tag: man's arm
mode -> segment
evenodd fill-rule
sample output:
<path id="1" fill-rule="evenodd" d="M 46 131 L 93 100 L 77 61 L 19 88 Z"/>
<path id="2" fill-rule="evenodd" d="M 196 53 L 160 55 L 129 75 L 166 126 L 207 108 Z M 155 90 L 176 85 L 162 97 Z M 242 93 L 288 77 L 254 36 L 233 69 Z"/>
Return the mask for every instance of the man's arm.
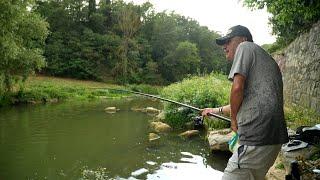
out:
<path id="1" fill-rule="evenodd" d="M 209 112 L 210 113 L 217 114 L 221 114 L 229 116 L 230 114 L 230 105 L 226 105 L 224 106 L 223 106 L 215 108 L 207 108 L 203 109 L 201 113 L 203 116 L 207 116 Z"/>
<path id="2" fill-rule="evenodd" d="M 242 103 L 243 99 L 244 90 L 245 78 L 246 77 L 240 74 L 236 74 L 233 79 L 233 83 L 232 85 L 230 98 L 231 114 L 231 129 L 236 132 L 237 132 L 238 127 L 237 125 L 237 121 L 236 117 Z"/>

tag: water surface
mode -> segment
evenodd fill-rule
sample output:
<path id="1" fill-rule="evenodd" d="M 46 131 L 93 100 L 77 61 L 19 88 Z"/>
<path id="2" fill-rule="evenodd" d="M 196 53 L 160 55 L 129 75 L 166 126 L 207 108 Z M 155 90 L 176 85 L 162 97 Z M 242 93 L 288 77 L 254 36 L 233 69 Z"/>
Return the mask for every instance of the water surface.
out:
<path id="1" fill-rule="evenodd" d="M 144 113 L 131 111 L 131 108 L 154 106 L 152 107 L 161 108 L 161 103 L 141 98 L 137 99 L 104 100 L 87 101 L 40 105 L 30 105 L 2 108 L 0 110 L 0 179 L 130 179 L 190 179 L 198 178 L 205 179 L 219 179 L 227 161 L 226 155 L 212 155 L 209 151 L 206 141 L 200 136 L 189 140 L 183 139 L 178 136 L 179 131 L 166 134 L 160 134 L 160 139 L 150 143 L 148 139 L 149 128 L 148 123 L 154 117 Z M 104 109 L 110 106 L 115 106 L 121 110 L 113 114 L 106 113 Z"/>

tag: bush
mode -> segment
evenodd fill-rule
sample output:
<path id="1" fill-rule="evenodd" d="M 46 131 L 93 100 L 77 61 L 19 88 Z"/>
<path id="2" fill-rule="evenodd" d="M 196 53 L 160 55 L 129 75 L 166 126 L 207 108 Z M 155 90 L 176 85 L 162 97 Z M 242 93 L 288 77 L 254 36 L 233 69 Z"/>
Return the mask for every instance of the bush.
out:
<path id="1" fill-rule="evenodd" d="M 215 107 L 223 105 L 228 104 L 231 84 L 227 79 L 226 75 L 216 74 L 213 74 L 202 77 L 197 76 L 185 79 L 181 82 L 170 85 L 164 88 L 161 93 L 161 96 L 169 99 L 183 103 L 200 108 Z M 164 109 L 166 122 L 172 126 L 177 128 L 181 128 L 186 122 L 191 121 L 191 117 L 199 113 L 186 108 L 178 108 L 177 104 L 169 103 L 164 103 Z"/>

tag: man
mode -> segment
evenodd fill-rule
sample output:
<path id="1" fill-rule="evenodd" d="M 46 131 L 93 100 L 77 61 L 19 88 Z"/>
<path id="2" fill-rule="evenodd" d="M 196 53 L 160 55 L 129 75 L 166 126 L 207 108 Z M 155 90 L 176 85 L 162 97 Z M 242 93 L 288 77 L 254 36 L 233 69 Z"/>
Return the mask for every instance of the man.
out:
<path id="1" fill-rule="evenodd" d="M 239 137 L 239 145 L 229 160 L 222 179 L 234 180 L 241 179 L 245 180 L 254 179 L 263 180 L 267 172 L 274 162 L 280 150 L 282 144 L 288 142 L 288 137 L 283 109 L 283 86 L 281 74 L 277 64 L 270 55 L 259 46 L 253 42 L 252 36 L 249 30 L 245 26 L 238 25 L 229 29 L 228 33 L 223 37 L 216 39 L 216 43 L 222 46 L 226 55 L 227 60 L 234 61 L 228 77 L 232 84 L 230 99 L 230 105 L 217 108 L 207 108 L 202 111 L 202 115 L 206 115 L 209 113 L 231 114 L 231 128 Z"/>

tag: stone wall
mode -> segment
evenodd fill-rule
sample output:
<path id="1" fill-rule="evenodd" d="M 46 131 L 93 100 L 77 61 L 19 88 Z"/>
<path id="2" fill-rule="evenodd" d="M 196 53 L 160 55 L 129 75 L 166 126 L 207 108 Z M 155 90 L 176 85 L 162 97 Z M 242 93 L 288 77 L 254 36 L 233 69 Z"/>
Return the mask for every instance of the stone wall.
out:
<path id="1" fill-rule="evenodd" d="M 295 104 L 304 107 L 313 109 L 320 114 L 320 21 L 316 23 L 310 31 L 304 34 L 299 37 L 286 48 L 283 53 L 274 58 L 278 59 L 278 63 L 283 74 L 284 88 L 284 96 L 286 103 Z"/>

